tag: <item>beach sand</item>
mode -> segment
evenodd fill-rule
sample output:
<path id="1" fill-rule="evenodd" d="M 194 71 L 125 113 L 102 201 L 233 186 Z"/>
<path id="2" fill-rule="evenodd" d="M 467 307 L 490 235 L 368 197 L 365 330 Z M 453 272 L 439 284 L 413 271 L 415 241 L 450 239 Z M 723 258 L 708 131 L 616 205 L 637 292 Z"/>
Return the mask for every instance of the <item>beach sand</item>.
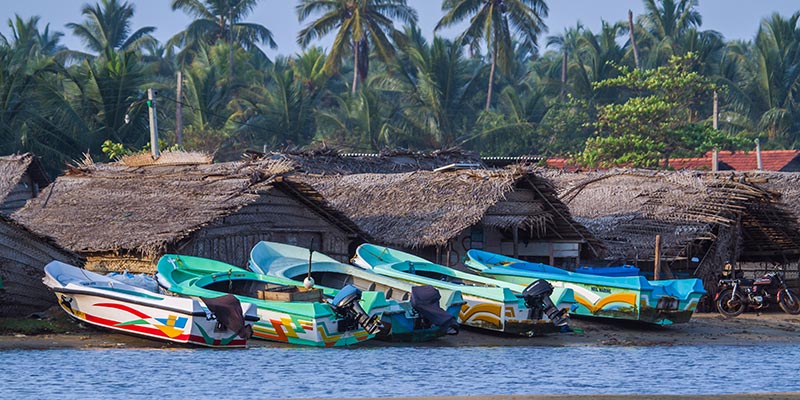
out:
<path id="1" fill-rule="evenodd" d="M 735 318 L 727 318 L 715 313 L 696 313 L 689 323 L 670 326 L 654 326 L 620 321 L 572 318 L 571 326 L 578 332 L 568 333 L 556 333 L 531 338 L 482 333 L 464 329 L 459 335 L 442 337 L 427 343 L 394 343 L 371 341 L 360 344 L 366 347 L 397 346 L 547 346 L 637 346 L 660 345 L 676 346 L 685 345 L 746 345 L 788 343 L 800 344 L 800 317 L 778 312 L 759 313 L 747 313 Z M 130 348 L 161 348 L 175 346 L 168 343 L 149 340 L 92 328 L 76 322 L 70 322 L 75 328 L 68 333 L 27 335 L 17 334 L 0 335 L 0 349 L 95 348 L 123 347 Z M 284 347 L 288 345 L 252 339 L 247 346 L 254 347 Z M 50 318 L 67 318 L 56 314 Z"/>

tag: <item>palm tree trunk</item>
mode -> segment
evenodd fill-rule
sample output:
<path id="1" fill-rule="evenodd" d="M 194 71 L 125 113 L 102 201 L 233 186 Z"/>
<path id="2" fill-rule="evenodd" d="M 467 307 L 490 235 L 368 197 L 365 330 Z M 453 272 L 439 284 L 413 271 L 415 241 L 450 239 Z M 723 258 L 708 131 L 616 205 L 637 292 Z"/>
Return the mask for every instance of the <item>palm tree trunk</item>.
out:
<path id="1" fill-rule="evenodd" d="M 354 59 L 354 67 L 353 76 L 352 89 L 351 94 L 354 95 L 356 94 L 357 85 L 359 72 L 359 53 L 358 44 L 355 40 L 353 43 Z"/>
<path id="2" fill-rule="evenodd" d="M 561 97 L 562 101 L 565 99 L 566 95 L 567 68 L 567 59 L 568 57 L 567 50 L 565 49 L 562 56 L 562 62 L 561 81 L 562 85 L 561 90 Z"/>
<path id="3" fill-rule="evenodd" d="M 635 65 L 636 69 L 639 69 L 640 65 L 639 64 L 639 59 L 638 50 L 636 44 L 634 32 L 633 18 L 633 14 L 630 9 L 628 12 L 628 22 L 629 26 L 630 36 L 631 45 L 634 57 Z"/>
<path id="4" fill-rule="evenodd" d="M 493 90 L 493 84 L 496 65 L 497 51 L 496 39 L 492 51 L 492 59 L 490 71 L 489 81 L 487 95 L 487 99 L 485 107 L 485 111 L 489 111 L 491 103 Z"/>

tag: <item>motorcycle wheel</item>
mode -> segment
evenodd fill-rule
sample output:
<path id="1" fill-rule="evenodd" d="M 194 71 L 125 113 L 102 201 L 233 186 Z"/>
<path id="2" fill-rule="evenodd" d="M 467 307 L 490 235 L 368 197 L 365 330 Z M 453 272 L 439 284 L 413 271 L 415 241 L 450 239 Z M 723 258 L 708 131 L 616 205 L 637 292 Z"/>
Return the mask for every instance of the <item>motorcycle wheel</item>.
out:
<path id="1" fill-rule="evenodd" d="M 739 292 L 733 293 L 732 289 L 726 289 L 719 293 L 715 303 L 718 310 L 721 314 L 727 317 L 734 317 L 740 315 L 745 311 L 746 305 L 744 297 Z"/>
<path id="2" fill-rule="evenodd" d="M 787 294 L 791 290 L 787 289 L 779 292 L 778 296 L 779 300 L 778 302 L 781 309 L 785 312 L 789 314 L 795 315 L 800 314 L 800 298 L 794 290 L 790 292 L 791 297 Z"/>

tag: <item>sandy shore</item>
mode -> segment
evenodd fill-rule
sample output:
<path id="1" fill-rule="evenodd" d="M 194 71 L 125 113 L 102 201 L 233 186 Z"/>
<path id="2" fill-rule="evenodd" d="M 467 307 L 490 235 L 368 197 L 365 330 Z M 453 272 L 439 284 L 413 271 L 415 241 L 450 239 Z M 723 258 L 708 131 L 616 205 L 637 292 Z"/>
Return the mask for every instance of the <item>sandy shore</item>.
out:
<path id="1" fill-rule="evenodd" d="M 425 343 L 389 343 L 372 340 L 361 345 L 366 347 L 399 346 L 595 346 L 700 345 L 743 345 L 789 343 L 800 344 L 800 316 L 794 316 L 779 312 L 759 314 L 745 314 L 735 318 L 725 318 L 715 313 L 695 314 L 689 323 L 672 326 L 652 326 L 616 321 L 600 322 L 592 320 L 574 318 L 571 325 L 578 332 L 555 334 L 531 338 L 496 335 L 464 330 L 459 335 L 444 337 Z M 174 345 L 84 327 L 75 323 L 75 330 L 65 334 L 17 335 L 0 335 L 0 349 L 95 348 L 164 348 Z M 251 339 L 249 347 L 283 347 L 287 345 Z"/>

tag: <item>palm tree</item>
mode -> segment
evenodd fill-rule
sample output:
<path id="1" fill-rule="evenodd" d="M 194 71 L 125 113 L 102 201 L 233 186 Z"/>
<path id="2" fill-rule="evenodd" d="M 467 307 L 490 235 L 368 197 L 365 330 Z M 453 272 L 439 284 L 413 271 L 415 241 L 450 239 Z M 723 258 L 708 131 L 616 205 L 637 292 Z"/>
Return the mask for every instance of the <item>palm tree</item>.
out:
<path id="1" fill-rule="evenodd" d="M 253 11 L 259 0 L 172 0 L 172 10 L 181 10 L 195 18 L 184 31 L 180 32 L 168 41 L 168 47 L 178 46 L 193 53 L 199 50 L 198 46 L 202 43 L 212 45 L 221 41 L 229 44 L 229 65 L 233 66 L 233 48 L 235 44 L 266 59 L 268 58 L 259 47 L 258 44 L 266 44 L 272 49 L 276 49 L 277 45 L 270 30 L 262 25 L 254 23 L 241 22 Z"/>
<path id="2" fill-rule="evenodd" d="M 505 72 L 509 70 L 513 57 L 513 48 L 511 30 L 513 28 L 522 35 L 522 43 L 532 48 L 536 45 L 538 35 L 547 29 L 543 19 L 548 16 L 549 10 L 544 0 L 443 0 L 442 8 L 446 13 L 437 24 L 436 29 L 453 25 L 469 18 L 469 25 L 461 36 L 462 43 L 478 49 L 480 41 L 485 41 L 487 47 L 491 53 L 491 65 L 485 110 L 488 111 L 491 104 L 495 70 L 498 65 Z"/>
<path id="3" fill-rule="evenodd" d="M 583 26 L 579 21 L 574 28 L 565 28 L 563 33 L 557 35 L 549 36 L 547 39 L 547 47 L 555 47 L 561 50 L 562 54 L 561 75 L 561 95 L 562 101 L 566 98 L 567 90 L 567 83 L 568 61 L 570 56 L 575 57 L 577 56 L 576 52 L 579 45 L 579 39 L 582 34 Z"/>
<path id="4" fill-rule="evenodd" d="M 644 29 L 646 44 L 649 48 L 649 63 L 652 67 L 665 64 L 672 55 L 682 54 L 686 51 L 682 47 L 681 42 L 685 34 L 691 29 L 700 27 L 702 23 L 702 17 L 696 9 L 699 0 L 644 0 L 646 13 L 639 18 L 639 23 Z"/>
<path id="5" fill-rule="evenodd" d="M 86 151 L 88 129 L 79 118 L 74 118 L 74 111 L 64 97 L 64 86 L 70 83 L 63 66 L 55 60 L 55 55 L 65 48 L 59 43 L 60 33 L 50 31 L 48 26 L 39 31 L 37 17 L 24 20 L 17 16 L 8 22 L 12 34 L 8 38 L 0 34 L 0 154 L 30 151 L 42 157 L 47 169 L 57 174 L 65 163 L 80 156 L 81 152 Z"/>
<path id="6" fill-rule="evenodd" d="M 362 83 L 367 79 L 369 68 L 369 55 L 371 47 L 375 49 L 380 59 L 387 62 L 395 56 L 395 50 L 388 38 L 394 33 L 393 19 L 408 23 L 416 23 L 417 19 L 416 11 L 406 5 L 406 0 L 303 0 L 296 8 L 299 20 L 303 22 L 313 14 L 321 14 L 318 18 L 311 22 L 298 33 L 297 42 L 304 48 L 313 40 L 320 38 L 335 30 L 337 33 L 328 55 L 324 67 L 329 74 L 338 70 L 342 59 L 348 51 L 352 51 L 354 73 L 352 87 L 352 94 L 356 93 L 358 81 Z"/>
<path id="7" fill-rule="evenodd" d="M 69 23 L 65 26 L 73 30 L 73 34 L 81 38 L 88 48 L 98 54 L 106 55 L 111 51 L 138 51 L 148 43 L 155 40 L 150 34 L 155 30 L 154 26 L 141 28 L 131 34 L 131 21 L 134 14 L 134 5 L 126 2 L 119 3 L 118 0 L 101 0 L 93 6 L 85 5 L 82 10 L 82 14 L 87 18 L 83 23 Z"/>
<path id="8" fill-rule="evenodd" d="M 787 18 L 783 17 L 776 13 L 762 21 L 754 43 L 753 52 L 750 58 L 753 62 L 751 66 L 751 97 L 754 103 L 751 111 L 756 113 L 758 127 L 766 131 L 770 140 L 776 140 L 781 146 L 796 146 L 800 138 L 788 136 L 790 132 L 797 132 L 800 113 L 800 68 L 796 67 L 800 64 L 800 11 Z"/>
<path id="9" fill-rule="evenodd" d="M 437 37 L 430 44 L 423 38 L 420 30 L 413 26 L 406 29 L 405 33 L 396 36 L 395 40 L 400 51 L 397 61 L 390 74 L 385 74 L 377 85 L 386 93 L 388 98 L 395 99 L 400 106 L 396 121 L 391 127 L 395 142 L 405 146 L 428 148 L 434 147 L 443 148 L 455 146 L 458 139 L 474 123 L 480 107 L 472 101 L 479 90 L 479 68 L 475 68 L 464 56 L 463 48 L 459 44 Z"/>

